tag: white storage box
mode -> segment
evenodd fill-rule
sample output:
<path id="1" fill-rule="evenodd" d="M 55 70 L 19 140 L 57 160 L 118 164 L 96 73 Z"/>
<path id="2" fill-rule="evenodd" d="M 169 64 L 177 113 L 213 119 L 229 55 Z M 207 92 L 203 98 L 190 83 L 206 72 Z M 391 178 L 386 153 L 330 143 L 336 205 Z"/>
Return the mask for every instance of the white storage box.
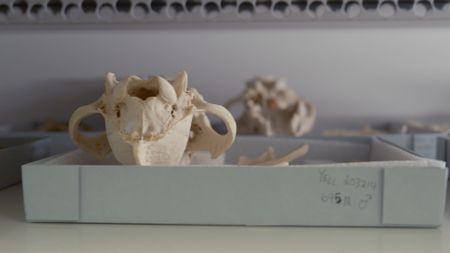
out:
<path id="1" fill-rule="evenodd" d="M 131 223 L 168 224 L 244 225 L 307 226 L 388 226 L 433 227 L 439 226 L 443 215 L 447 180 L 447 171 L 444 162 L 422 158 L 376 138 L 365 138 L 352 141 L 317 139 L 238 137 L 232 148 L 227 152 L 224 165 L 156 166 L 120 166 L 111 161 L 98 161 L 80 150 L 23 165 L 23 182 L 26 220 L 35 222 Z M 241 154 L 254 157 L 270 146 L 274 147 L 277 154 L 284 154 L 303 143 L 308 143 L 311 149 L 307 155 L 285 167 L 241 166 L 234 165 Z"/>
<path id="2" fill-rule="evenodd" d="M 382 139 L 399 146 L 403 148 L 411 151 L 417 154 L 427 158 L 442 160 L 439 154 L 442 150 L 437 140 L 444 135 L 442 134 L 389 134 L 387 135 L 379 135 L 380 139 Z"/>

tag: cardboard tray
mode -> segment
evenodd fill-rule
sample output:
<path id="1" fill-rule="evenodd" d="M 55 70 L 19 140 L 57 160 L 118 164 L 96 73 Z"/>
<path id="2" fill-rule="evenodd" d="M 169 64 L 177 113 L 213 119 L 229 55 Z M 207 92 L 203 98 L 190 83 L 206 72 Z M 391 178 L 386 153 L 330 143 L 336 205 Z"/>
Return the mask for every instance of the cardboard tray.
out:
<path id="1" fill-rule="evenodd" d="M 442 152 L 442 148 L 439 144 L 438 141 L 440 137 L 445 136 L 442 134 L 389 134 L 387 135 L 382 135 L 378 136 L 379 138 L 413 152 L 424 157 L 429 158 L 441 160 L 440 157 L 440 152 Z"/>
<path id="2" fill-rule="evenodd" d="M 422 158 L 392 145 L 375 137 L 350 141 L 284 139 L 280 138 L 239 137 L 224 159 L 226 165 L 152 166 L 130 166 L 116 165 L 112 158 L 107 161 L 97 161 L 81 151 L 76 151 L 27 164 L 22 167 L 26 220 L 33 222 L 129 223 L 172 224 L 294 226 L 383 226 L 434 227 L 439 226 L 443 215 L 447 180 L 447 171 L 444 162 Z M 272 145 L 278 153 L 285 153 L 303 143 L 310 144 L 310 153 L 286 167 L 240 166 L 233 165 L 241 154 L 253 157 Z"/>
<path id="3" fill-rule="evenodd" d="M 19 183 L 21 179 L 21 165 L 44 157 L 49 155 L 47 142 L 49 141 L 40 138 L 32 137 L 0 137 L 0 189 L 4 188 L 11 185 Z"/>
<path id="4" fill-rule="evenodd" d="M 302 137 L 313 138 L 324 137 L 336 140 L 354 138 L 352 139 L 366 138 L 370 136 L 376 136 L 401 147 L 428 158 L 437 159 L 441 158 L 439 154 L 441 148 L 437 142 L 439 137 L 445 136 L 445 134 L 421 130 L 414 131 L 414 129 L 409 129 L 413 133 L 401 133 L 402 129 L 406 122 L 398 121 L 380 121 L 356 119 L 352 120 L 346 119 L 342 120 L 334 119 L 319 118 L 316 123 L 311 133 L 307 133 Z M 375 135 L 336 136 L 324 136 L 323 132 L 327 130 L 339 129 L 346 130 L 360 130 L 369 123 L 375 129 L 385 131 L 386 133 Z M 213 126 L 219 133 L 225 133 L 226 129 L 222 122 L 213 124 Z M 422 122 L 440 122 L 445 123 L 444 119 L 435 119 L 433 120 L 425 120 Z"/>

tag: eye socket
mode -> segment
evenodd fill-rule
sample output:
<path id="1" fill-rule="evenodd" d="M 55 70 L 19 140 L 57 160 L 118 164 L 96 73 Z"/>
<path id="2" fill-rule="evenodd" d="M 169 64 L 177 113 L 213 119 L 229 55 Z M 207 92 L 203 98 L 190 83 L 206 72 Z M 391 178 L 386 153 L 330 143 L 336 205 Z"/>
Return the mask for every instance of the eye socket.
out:
<path id="1" fill-rule="evenodd" d="M 121 114 L 120 108 L 118 105 L 115 107 L 116 117 L 119 118 L 120 118 Z"/>
<path id="2" fill-rule="evenodd" d="M 176 104 L 172 105 L 171 115 L 173 117 L 171 118 L 175 118 L 175 112 L 176 112 L 178 108 Z"/>

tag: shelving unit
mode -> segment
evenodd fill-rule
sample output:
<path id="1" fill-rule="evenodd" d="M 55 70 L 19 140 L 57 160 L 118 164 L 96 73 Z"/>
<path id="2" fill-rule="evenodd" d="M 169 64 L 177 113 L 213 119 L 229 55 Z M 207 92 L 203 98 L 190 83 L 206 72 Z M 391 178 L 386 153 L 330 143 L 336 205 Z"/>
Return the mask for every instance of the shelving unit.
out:
<path id="1" fill-rule="evenodd" d="M 251 22 L 266 21 L 289 22 L 355 20 L 450 20 L 449 0 L 295 0 L 150 0 L 49 0 L 45 1 L 25 0 L 1 0 L 0 5 L 0 24 L 12 24 L 19 23 L 23 24 L 68 23 L 144 23 L 167 22 Z"/>
<path id="2" fill-rule="evenodd" d="M 375 117 L 420 116 L 448 111 L 448 62 L 450 51 L 446 49 L 449 42 L 450 0 L 176 0 L 0 0 L 0 35 L 2 86 L 0 115 L 9 123 L 48 117 L 65 118 L 77 106 L 96 98 L 103 86 L 102 74 L 106 71 L 118 72 L 118 75 L 137 74 L 143 76 L 150 74 L 172 75 L 183 68 L 188 68 L 193 85 L 214 102 L 220 103 L 239 92 L 245 79 L 257 74 L 272 74 L 285 78 L 300 94 L 317 101 L 320 117 L 363 116 Z M 447 190 L 447 207 L 442 227 L 436 229 L 289 227 L 177 226 L 95 224 L 53 224 L 25 222 L 21 184 L 0 191 L 0 252 L 169 252 L 362 252 L 450 253 L 450 192 Z M 249 27 L 240 30 L 241 24 L 291 24 L 287 28 L 262 30 Z M 190 30 L 176 24 L 200 24 L 233 23 L 231 29 L 217 29 L 215 25 Z M 302 23 L 331 23 L 341 21 L 338 26 L 326 26 L 319 29 L 296 29 Z M 345 26 L 367 20 L 370 25 L 353 29 Z M 422 26 L 439 20 L 443 26 L 436 27 Z M 167 30 L 158 28 L 160 24 L 174 24 Z M 397 23 L 406 24 L 406 29 L 396 27 Z M 371 24 L 383 24 L 381 28 Z"/>

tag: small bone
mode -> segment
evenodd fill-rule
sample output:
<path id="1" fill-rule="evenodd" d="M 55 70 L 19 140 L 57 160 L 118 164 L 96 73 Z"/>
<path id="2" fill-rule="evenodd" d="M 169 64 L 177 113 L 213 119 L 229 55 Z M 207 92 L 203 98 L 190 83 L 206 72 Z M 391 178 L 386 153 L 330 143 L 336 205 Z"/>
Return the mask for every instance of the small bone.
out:
<path id="1" fill-rule="evenodd" d="M 377 135 L 386 134 L 387 132 L 380 130 L 378 130 L 373 128 L 369 125 L 365 125 L 363 128 L 355 130 L 337 129 L 326 130 L 322 132 L 322 135 L 325 136 L 360 136 L 373 135 Z"/>
<path id="2" fill-rule="evenodd" d="M 291 161 L 303 156 L 308 152 L 309 148 L 308 143 L 303 145 L 284 156 L 279 158 L 275 158 L 274 153 L 274 149 L 270 146 L 266 151 L 256 158 L 252 159 L 245 156 L 240 156 L 239 159 L 238 165 L 248 165 L 271 166 L 287 166 Z"/>
<path id="3" fill-rule="evenodd" d="M 428 132 L 435 133 L 450 134 L 450 124 L 442 123 L 427 123 L 416 121 L 407 121 L 400 126 L 398 131 L 394 129 L 384 130 L 377 129 L 367 124 L 360 129 L 332 129 L 323 131 L 322 136 L 356 136 L 375 135 L 379 135 L 391 133 L 399 133 L 403 134 L 416 133 L 421 133 Z"/>
<path id="4" fill-rule="evenodd" d="M 450 125 L 445 123 L 426 123 L 412 120 L 407 122 L 403 125 L 403 128 L 406 133 L 429 132 L 433 132 L 437 133 L 448 134 L 450 133 Z"/>

